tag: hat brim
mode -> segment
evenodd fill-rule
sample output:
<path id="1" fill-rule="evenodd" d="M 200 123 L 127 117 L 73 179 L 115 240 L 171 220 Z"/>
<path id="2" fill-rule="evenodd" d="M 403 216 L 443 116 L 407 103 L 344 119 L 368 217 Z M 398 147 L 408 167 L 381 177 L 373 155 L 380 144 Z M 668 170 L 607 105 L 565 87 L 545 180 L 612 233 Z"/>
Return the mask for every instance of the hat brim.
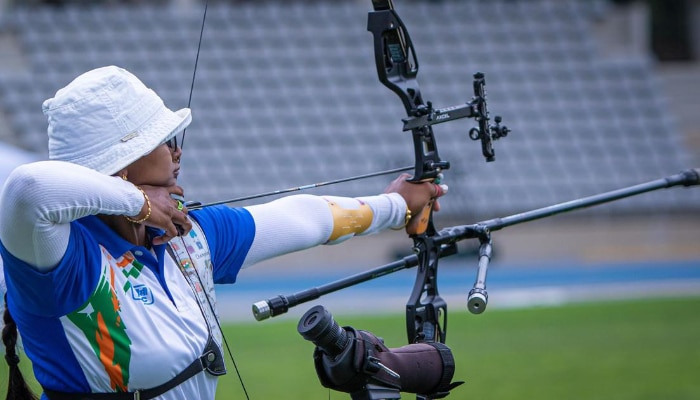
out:
<path id="1" fill-rule="evenodd" d="M 190 108 L 184 108 L 174 112 L 164 107 L 148 124 L 142 127 L 127 141 L 116 143 L 114 147 L 106 150 L 110 154 L 97 155 L 93 158 L 100 160 L 99 165 L 92 167 L 88 163 L 82 164 L 108 175 L 112 175 L 139 159 L 149 154 L 159 146 L 188 127 L 192 120 Z"/>

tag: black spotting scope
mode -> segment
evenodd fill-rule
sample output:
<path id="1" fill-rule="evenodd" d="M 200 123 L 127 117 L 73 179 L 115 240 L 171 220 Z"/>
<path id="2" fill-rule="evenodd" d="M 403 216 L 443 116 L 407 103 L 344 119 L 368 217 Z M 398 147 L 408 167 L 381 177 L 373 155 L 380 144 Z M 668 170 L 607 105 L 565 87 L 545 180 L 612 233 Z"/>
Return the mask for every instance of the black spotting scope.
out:
<path id="1" fill-rule="evenodd" d="M 313 355 L 316 371 L 321 383 L 324 387 L 351 394 L 352 400 L 391 399 L 400 399 L 400 392 L 416 393 L 427 399 L 435 399 L 447 396 L 452 389 L 464 382 L 451 383 L 454 373 L 455 365 L 451 350 L 444 344 L 437 342 L 416 343 L 397 348 L 388 348 L 381 339 L 370 332 L 347 327 L 340 327 L 329 312 L 322 305 L 317 305 L 305 313 L 300 320 L 297 328 L 302 337 L 316 345 Z"/>

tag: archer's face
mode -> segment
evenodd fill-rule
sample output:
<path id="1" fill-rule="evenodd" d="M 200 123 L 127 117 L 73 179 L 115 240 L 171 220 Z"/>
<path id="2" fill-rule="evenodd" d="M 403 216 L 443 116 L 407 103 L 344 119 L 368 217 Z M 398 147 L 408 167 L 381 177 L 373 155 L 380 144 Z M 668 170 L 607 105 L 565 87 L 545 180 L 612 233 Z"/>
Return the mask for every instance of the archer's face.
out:
<path id="1" fill-rule="evenodd" d="M 165 144 L 162 144 L 149 154 L 136 161 L 127 167 L 129 180 L 136 185 L 146 185 L 166 187 L 176 185 L 180 167 L 180 159 L 182 152 L 181 148 L 172 149 Z"/>

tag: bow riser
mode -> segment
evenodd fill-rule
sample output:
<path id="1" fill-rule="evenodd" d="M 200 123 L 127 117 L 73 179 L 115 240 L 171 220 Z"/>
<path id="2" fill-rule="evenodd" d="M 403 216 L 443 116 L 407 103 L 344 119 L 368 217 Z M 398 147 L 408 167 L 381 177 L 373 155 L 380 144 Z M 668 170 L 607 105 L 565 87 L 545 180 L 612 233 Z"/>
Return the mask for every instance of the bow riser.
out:
<path id="1" fill-rule="evenodd" d="M 434 112 L 430 103 L 424 104 L 416 77 L 419 68 L 412 42 L 403 23 L 393 9 L 392 0 L 373 0 L 374 11 L 368 14 L 368 30 L 373 33 L 376 68 L 380 82 L 399 96 L 409 119 L 431 117 Z M 406 321 L 408 343 L 431 342 L 445 342 L 447 315 L 446 302 L 439 295 L 437 284 L 437 271 L 440 247 L 435 245 L 431 238 L 436 232 L 432 218 L 432 202 L 421 211 L 417 217 L 420 223 L 410 231 L 414 241 L 414 250 L 418 257 L 419 268 L 411 295 L 406 306 Z M 426 181 L 433 182 L 438 179 L 442 171 L 449 168 L 449 163 L 440 159 L 432 128 L 429 124 L 417 124 L 411 128 L 415 161 L 414 175 L 409 181 L 417 183 Z"/>

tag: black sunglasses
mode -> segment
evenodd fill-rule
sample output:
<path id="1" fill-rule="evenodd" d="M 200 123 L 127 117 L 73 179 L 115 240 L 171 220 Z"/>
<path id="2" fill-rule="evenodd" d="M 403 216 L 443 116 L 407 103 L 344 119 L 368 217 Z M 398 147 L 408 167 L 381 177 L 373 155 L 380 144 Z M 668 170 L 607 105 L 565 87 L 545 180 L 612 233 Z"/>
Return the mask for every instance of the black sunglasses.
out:
<path id="1" fill-rule="evenodd" d="M 178 142 L 177 137 L 180 133 L 182 136 L 182 138 L 180 142 L 180 149 L 182 149 L 183 144 L 184 146 L 184 142 L 185 134 L 186 130 L 183 130 L 182 132 L 175 135 L 166 141 L 165 140 L 165 144 L 172 150 L 170 151 L 176 151 L 178 148 Z"/>
<path id="2" fill-rule="evenodd" d="M 165 144 L 173 151 L 177 150 L 177 135 L 174 136 L 166 141 Z"/>

